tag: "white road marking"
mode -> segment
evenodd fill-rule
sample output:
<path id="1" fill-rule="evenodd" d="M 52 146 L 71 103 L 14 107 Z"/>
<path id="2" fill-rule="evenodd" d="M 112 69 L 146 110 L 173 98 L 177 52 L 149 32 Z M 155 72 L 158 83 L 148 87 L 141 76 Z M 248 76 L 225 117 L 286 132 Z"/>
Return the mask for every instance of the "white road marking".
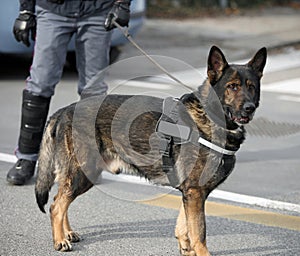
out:
<path id="1" fill-rule="evenodd" d="M 287 53 L 287 52 L 280 54 L 271 55 L 267 57 L 267 62 L 264 71 L 266 73 L 276 72 L 300 67 L 300 51 L 295 50 L 291 50 L 291 51 Z"/>
<path id="2" fill-rule="evenodd" d="M 285 70 L 293 68 L 300 68 L 300 51 L 292 51 L 289 53 L 274 55 L 270 55 L 267 59 L 266 69 L 265 67 L 264 73 L 271 73 Z M 128 81 L 125 86 L 133 87 L 137 87 L 149 89 L 169 90 L 173 88 L 178 85 L 171 80 L 170 82 L 170 78 L 163 74 L 156 77 L 148 77 L 140 80 Z M 196 89 L 203 81 L 207 77 L 206 72 L 206 66 L 201 68 L 188 70 L 184 71 L 177 72 L 173 72 L 172 75 L 187 85 Z M 300 78 L 286 80 L 268 84 L 265 84 L 261 87 L 262 91 L 275 92 L 281 93 L 296 94 L 300 94 Z M 234 63 L 241 64 L 245 64 L 250 60 L 241 60 L 239 61 L 234 61 Z"/>
<path id="3" fill-rule="evenodd" d="M 291 79 L 277 82 L 271 83 L 264 86 L 262 86 L 262 91 L 273 92 L 284 93 L 289 94 L 293 94 L 300 95 L 300 78 L 294 78 L 296 79 Z"/>
<path id="4" fill-rule="evenodd" d="M 295 212 L 300 213 L 300 205 L 280 201 L 272 200 L 264 198 L 259 197 L 251 196 L 235 193 L 218 190 L 214 190 L 209 197 L 226 200 L 234 202 L 240 203 L 257 206 L 273 209 L 280 210 L 294 211 Z"/>
<path id="5" fill-rule="evenodd" d="M 0 161 L 5 162 L 11 163 L 15 163 L 17 160 L 16 156 L 14 155 L 4 153 L 0 153 Z"/>
<path id="6" fill-rule="evenodd" d="M 267 62 L 264 71 L 264 73 L 271 73 L 285 70 L 300 67 L 300 51 L 294 50 L 289 51 L 291 52 L 287 52 L 280 54 L 271 55 L 267 57 Z M 236 61 L 233 63 L 239 64 L 243 64 L 247 63 L 250 59 L 246 59 L 244 60 Z"/>
<path id="7" fill-rule="evenodd" d="M 245 195 L 237 193 L 229 192 L 216 189 L 210 194 L 210 198 L 220 199 L 237 203 L 240 203 L 255 206 L 278 210 L 291 211 L 295 212 L 300 213 L 300 205 L 279 201 L 258 197 Z M 139 184 L 154 186 L 146 180 L 146 179 L 134 176 L 124 174 L 114 175 L 107 172 L 103 173 L 103 178 L 114 181 L 119 181 L 128 183 Z M 170 190 L 174 188 L 168 187 Z"/>
<path id="8" fill-rule="evenodd" d="M 295 102 L 299 102 L 300 104 L 300 96 L 296 97 L 298 96 L 285 95 L 281 95 L 277 98 L 280 100 Z"/>
<path id="9" fill-rule="evenodd" d="M 290 211 L 300 213 L 300 205 L 278 201 L 257 197 L 251 196 L 235 193 L 224 191 L 216 189 L 210 194 L 210 198 L 220 199 L 233 202 L 246 204 L 249 205 L 258 206 L 266 208 L 279 210 Z M 139 177 L 128 175 L 123 174 L 115 175 L 105 172 L 103 174 L 103 178 L 108 180 L 124 182 L 134 184 L 139 184 L 143 185 L 154 186 L 145 179 Z M 4 153 L 0 153 L 0 161 L 5 162 L 11 163 L 15 163 L 17 159 L 14 155 Z M 170 186 L 169 188 L 173 189 Z"/>
<path id="10" fill-rule="evenodd" d="M 127 82 L 125 84 L 124 81 L 122 81 L 114 80 L 114 84 L 120 84 L 122 87 L 125 86 L 138 88 L 149 89 L 164 90 L 168 90 L 172 89 L 172 85 L 168 83 L 168 85 L 165 80 L 163 78 L 161 83 L 157 83 L 150 81 L 148 81 L 148 79 L 140 81 L 134 80 L 125 81 Z"/>

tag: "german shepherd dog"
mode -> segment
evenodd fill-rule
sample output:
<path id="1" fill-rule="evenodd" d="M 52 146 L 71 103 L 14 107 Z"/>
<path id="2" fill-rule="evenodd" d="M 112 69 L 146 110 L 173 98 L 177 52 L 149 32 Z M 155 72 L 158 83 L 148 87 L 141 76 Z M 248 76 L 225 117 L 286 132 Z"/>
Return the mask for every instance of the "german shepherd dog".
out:
<path id="1" fill-rule="evenodd" d="M 44 207 L 48 200 L 49 192 L 54 183 L 58 183 L 58 191 L 50 208 L 50 214 L 52 229 L 54 248 L 59 251 L 67 251 L 72 250 L 71 242 L 76 242 L 80 240 L 79 235 L 71 229 L 68 218 L 68 208 L 75 198 L 89 190 L 103 169 L 116 174 L 123 172 L 140 175 L 155 183 L 166 185 L 170 184 L 169 173 L 165 171 L 160 151 L 154 161 L 150 161 L 152 155 L 156 154 L 152 144 L 160 141 L 161 136 L 157 136 L 157 124 L 162 116 L 164 100 L 160 98 L 143 95 L 136 96 L 111 94 L 103 98 L 91 97 L 58 110 L 48 121 L 41 145 L 38 162 L 38 170 L 35 188 L 36 200 L 41 211 L 45 212 Z M 183 143 L 169 140 L 169 157 L 174 163 L 173 169 L 178 177 L 179 182 L 176 187 L 182 194 L 182 204 L 177 221 L 175 234 L 179 244 L 180 255 L 206 256 L 210 255 L 206 245 L 205 201 L 210 193 L 230 175 L 235 163 L 235 156 L 225 153 L 237 151 L 244 140 L 245 132 L 243 125 L 251 121 L 260 99 L 260 82 L 266 61 L 267 51 L 262 47 L 246 65 L 228 64 L 222 51 L 214 45 L 210 50 L 208 58 L 207 78 L 203 84 L 194 92 L 183 95 L 178 101 L 184 109 L 185 115 L 178 114 L 190 128 L 210 143 L 206 145 L 188 140 Z M 212 92 L 217 96 L 224 121 L 222 125 L 214 116 L 214 101 L 207 100 Z M 139 114 L 131 114 L 140 109 L 144 110 Z M 225 149 L 224 154 L 215 147 Z M 223 144 L 221 136 L 225 138 Z"/>

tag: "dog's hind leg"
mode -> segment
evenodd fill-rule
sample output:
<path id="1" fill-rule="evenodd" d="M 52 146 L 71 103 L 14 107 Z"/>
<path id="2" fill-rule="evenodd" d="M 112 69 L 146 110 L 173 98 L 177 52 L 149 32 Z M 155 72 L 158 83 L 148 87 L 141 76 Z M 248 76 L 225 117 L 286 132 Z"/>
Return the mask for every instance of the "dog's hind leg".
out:
<path id="1" fill-rule="evenodd" d="M 92 187 L 93 185 L 85 175 L 80 171 L 78 171 L 74 176 L 73 181 L 72 179 L 72 184 L 76 184 L 77 186 L 72 185 L 72 195 L 71 193 L 72 202 L 78 196 L 84 193 Z M 71 242 L 78 242 L 80 241 L 80 237 L 78 233 L 73 231 L 70 225 L 69 219 L 68 216 L 68 212 L 66 212 L 64 216 L 63 222 L 63 226 L 66 239 L 70 241 Z"/>
<path id="2" fill-rule="evenodd" d="M 187 227 L 185 210 L 183 205 L 182 203 L 180 210 L 177 220 L 177 222 L 175 232 L 175 237 L 177 238 L 179 246 L 180 254 L 184 256 L 195 256 L 195 252 L 191 250 L 189 237 L 188 236 L 188 232 Z"/>
<path id="3" fill-rule="evenodd" d="M 205 211 L 204 211 L 206 196 L 202 194 L 201 189 L 199 188 L 190 188 L 183 192 L 183 199 L 186 218 L 186 222 L 187 226 L 188 236 L 190 243 L 191 252 L 183 255 L 209 256 L 211 256 L 207 248 L 206 243 L 206 232 L 205 215 Z"/>
<path id="4" fill-rule="evenodd" d="M 72 230 L 69 222 L 68 215 L 68 209 L 70 205 L 76 198 L 78 196 L 90 189 L 93 185 L 80 170 L 74 168 L 74 170 L 68 174 L 73 178 L 69 179 L 64 179 L 59 181 L 59 186 L 57 195 L 54 197 L 54 201 L 50 208 L 50 214 L 52 229 L 53 240 L 54 244 L 54 248 L 59 251 L 68 251 L 72 250 L 71 242 L 78 242 L 80 239 L 78 234 Z"/>

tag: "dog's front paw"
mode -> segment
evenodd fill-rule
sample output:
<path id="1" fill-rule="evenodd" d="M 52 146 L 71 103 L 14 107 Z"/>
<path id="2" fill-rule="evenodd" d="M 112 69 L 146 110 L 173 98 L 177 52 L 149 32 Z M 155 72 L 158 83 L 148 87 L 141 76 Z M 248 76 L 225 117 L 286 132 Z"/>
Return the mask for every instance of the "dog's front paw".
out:
<path id="1" fill-rule="evenodd" d="M 183 256 L 196 256 L 196 254 L 193 250 L 182 248 L 180 250 L 180 255 Z"/>
<path id="2" fill-rule="evenodd" d="M 227 139 L 229 142 L 231 144 L 239 146 L 241 144 L 242 144 L 245 139 L 245 130 L 243 126 L 242 126 L 237 129 L 232 131 L 228 131 L 227 134 Z"/>
<path id="3" fill-rule="evenodd" d="M 64 252 L 69 251 L 73 250 L 72 249 L 72 246 L 69 240 L 65 239 L 64 240 L 59 242 L 55 242 L 54 246 L 55 250 Z"/>
<path id="4" fill-rule="evenodd" d="M 67 235 L 66 234 L 66 239 L 71 242 L 79 242 L 81 240 L 79 234 L 73 231 L 69 231 Z"/>

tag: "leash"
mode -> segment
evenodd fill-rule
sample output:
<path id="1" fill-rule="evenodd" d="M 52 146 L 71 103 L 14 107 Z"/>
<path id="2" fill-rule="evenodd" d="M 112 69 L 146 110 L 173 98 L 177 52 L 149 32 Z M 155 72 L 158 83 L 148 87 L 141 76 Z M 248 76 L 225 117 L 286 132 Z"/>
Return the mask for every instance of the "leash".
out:
<path id="1" fill-rule="evenodd" d="M 183 86 L 189 90 L 193 92 L 194 90 L 193 88 L 185 84 L 169 72 L 162 66 L 156 61 L 135 42 L 129 32 L 128 29 L 124 29 L 114 20 L 113 19 L 113 24 L 118 28 L 131 44 L 137 49 L 149 60 L 159 69 L 173 80 L 179 84 Z"/>

